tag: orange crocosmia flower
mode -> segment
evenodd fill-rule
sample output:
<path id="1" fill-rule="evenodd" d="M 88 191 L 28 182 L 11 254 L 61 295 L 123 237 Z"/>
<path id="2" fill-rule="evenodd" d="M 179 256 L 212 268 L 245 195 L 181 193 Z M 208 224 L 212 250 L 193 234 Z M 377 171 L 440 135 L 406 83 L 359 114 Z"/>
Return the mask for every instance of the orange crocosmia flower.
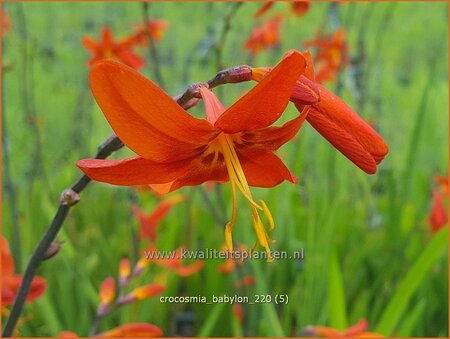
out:
<path id="1" fill-rule="evenodd" d="M 245 42 L 243 46 L 243 50 L 248 50 L 254 55 L 255 55 L 266 49 L 267 49 L 276 45 L 280 42 L 280 30 L 283 17 L 280 14 L 269 19 L 253 29 L 249 37 Z"/>
<path id="2" fill-rule="evenodd" d="M 242 307 L 239 303 L 234 303 L 232 307 L 233 314 L 236 319 L 240 322 L 242 322 L 244 318 L 244 315 Z"/>
<path id="3" fill-rule="evenodd" d="M 139 222 L 140 226 L 140 237 L 149 239 L 151 241 L 155 241 L 157 236 L 157 230 L 159 226 L 159 222 L 169 213 L 173 206 L 180 202 L 184 200 L 184 196 L 177 194 L 160 202 L 150 214 L 144 213 L 138 206 L 134 205 L 132 207 L 133 212 Z"/>
<path id="4" fill-rule="evenodd" d="M 163 334 L 162 330 L 158 327 L 156 325 L 144 323 L 133 323 L 131 324 L 127 324 L 119 326 L 111 330 L 102 333 L 96 336 L 99 337 L 125 337 L 136 338 L 161 337 Z"/>
<path id="5" fill-rule="evenodd" d="M 249 254 L 248 249 L 245 245 L 239 245 L 237 249 L 234 249 L 235 256 L 233 257 L 229 256 L 224 263 L 220 264 L 217 268 L 219 272 L 223 274 L 227 274 L 233 272 L 238 264 L 242 264 L 245 262 L 245 258 L 248 258 Z M 227 250 L 225 246 L 222 250 Z M 244 252 L 248 252 L 247 253 L 244 254 Z"/>
<path id="6" fill-rule="evenodd" d="M 88 62 L 89 65 L 93 65 L 99 61 L 106 59 L 111 59 L 116 60 L 136 69 L 142 68 L 145 64 L 145 60 L 134 52 L 133 48 L 136 43 L 135 39 L 133 37 L 124 39 L 120 41 L 115 41 L 111 29 L 107 26 L 105 26 L 102 31 L 99 41 L 95 41 L 94 39 L 88 36 L 83 37 L 82 42 L 84 46 L 92 55 Z"/>
<path id="7" fill-rule="evenodd" d="M 58 338 L 63 338 L 68 339 L 75 338 L 79 338 L 79 336 L 75 333 L 71 331 L 61 331 L 58 336 Z"/>
<path id="8" fill-rule="evenodd" d="M 260 17 L 271 9 L 275 3 L 276 2 L 271 1 L 267 1 L 254 13 L 254 17 L 256 18 Z"/>
<path id="9" fill-rule="evenodd" d="M 1 242 L 1 275 L 2 279 L 1 290 L 1 304 L 2 308 L 11 305 L 15 299 L 22 280 L 22 276 L 15 274 L 15 265 L 10 250 L 8 242 L 2 235 Z M 43 295 L 46 290 L 47 286 L 45 281 L 42 277 L 36 276 L 32 281 L 29 293 L 26 298 L 26 302 L 30 302 Z"/>
<path id="10" fill-rule="evenodd" d="M 447 176 L 435 176 L 434 180 L 440 187 L 440 189 L 445 196 L 448 196 L 449 192 L 449 177 Z"/>
<path id="11" fill-rule="evenodd" d="M 235 286 L 236 288 L 240 288 L 245 286 L 249 286 L 255 284 L 256 280 L 254 276 L 245 276 L 240 280 L 236 282 Z"/>
<path id="12" fill-rule="evenodd" d="M 151 38 L 155 41 L 159 41 L 163 38 L 164 30 L 168 27 L 168 23 L 164 20 L 160 19 L 154 20 L 148 20 L 147 25 L 148 34 L 150 34 Z M 147 32 L 144 25 L 142 24 L 137 27 L 136 32 L 134 38 L 136 42 L 144 46 L 148 44 L 148 39 Z"/>
<path id="13" fill-rule="evenodd" d="M 203 268 L 204 264 L 205 263 L 201 260 L 196 260 L 196 261 L 190 264 L 185 265 L 181 265 L 175 269 L 175 271 L 179 276 L 183 277 L 187 277 L 195 274 Z"/>
<path id="14" fill-rule="evenodd" d="M 431 233 L 435 233 L 445 226 L 448 222 L 448 216 L 446 210 L 444 201 L 444 197 L 441 191 L 437 189 L 433 189 L 433 198 L 431 210 L 428 220 L 431 226 Z"/>
<path id="15" fill-rule="evenodd" d="M 151 246 L 149 251 L 154 253 L 152 261 L 156 264 L 162 267 L 167 268 L 173 270 L 177 274 L 182 277 L 190 276 L 195 274 L 203 268 L 204 264 L 203 260 L 197 260 L 192 263 L 188 264 L 184 264 L 181 258 L 181 254 L 182 248 L 178 248 L 177 250 L 173 252 L 173 255 L 169 256 L 162 257 L 158 255 L 157 250 L 155 246 Z"/>
<path id="16" fill-rule="evenodd" d="M 2 36 L 3 36 L 8 32 L 11 30 L 12 25 L 8 12 L 5 10 L 3 10 L 2 13 Z"/>
<path id="17" fill-rule="evenodd" d="M 376 333 L 366 332 L 368 325 L 366 319 L 361 319 L 358 323 L 350 327 L 344 331 L 340 331 L 333 328 L 327 327 L 317 326 L 307 330 L 310 332 L 314 335 L 326 338 L 382 338 L 383 336 Z"/>
<path id="18" fill-rule="evenodd" d="M 338 150 L 360 168 L 368 174 L 376 174 L 377 166 L 384 158 L 389 150 L 387 145 L 379 134 L 340 98 L 320 84 L 315 83 L 314 70 L 310 54 L 306 51 L 305 55 L 307 62 L 307 66 L 305 74 L 300 76 L 292 93 L 291 100 L 295 104 L 299 111 L 303 110 L 305 105 L 310 105 L 306 119 L 310 124 Z M 270 68 L 252 68 L 252 79 L 259 81 L 269 74 Z M 313 104 L 313 99 L 316 94 L 321 100 Z M 308 98 L 308 91 L 310 94 L 311 103 L 305 102 L 305 98 Z M 319 94 L 314 91 L 317 90 Z"/>
<path id="19" fill-rule="evenodd" d="M 205 104 L 206 119 L 194 118 L 185 111 L 169 96 L 153 83 L 128 67 L 112 61 L 104 61 L 96 64 L 90 74 L 91 89 L 100 107 L 119 138 L 132 150 L 137 153 L 137 157 L 119 160 L 84 159 L 76 162 L 86 175 L 97 181 L 120 185 L 164 184 L 167 192 L 186 186 L 199 185 L 207 181 L 231 182 L 233 201 L 233 210 L 231 220 L 225 227 L 226 245 L 232 250 L 232 231 L 237 217 L 237 191 L 239 190 L 251 206 L 253 226 L 259 244 L 265 249 L 271 261 L 269 247 L 270 239 L 260 217 L 262 211 L 269 222 L 269 230 L 273 230 L 274 224 L 268 208 L 264 202 L 254 202 L 249 186 L 273 187 L 286 180 L 295 183 L 296 179 L 274 152 L 296 135 L 306 116 L 306 112 L 280 127 L 268 127 L 280 118 L 287 105 L 296 81 L 305 68 L 305 57 L 301 54 L 292 50 L 269 75 L 227 110 L 210 90 L 201 86 L 199 90 Z"/>
<path id="20" fill-rule="evenodd" d="M 293 14 L 294 14 L 299 17 L 300 17 L 307 13 L 310 7 L 310 3 L 306 1 L 291 1 L 293 2 L 289 2 L 290 8 Z M 264 3 L 258 10 L 254 15 L 255 19 L 260 17 L 271 9 L 275 3 L 276 2 L 270 1 Z"/>
<path id="21" fill-rule="evenodd" d="M 330 36 L 323 36 L 320 32 L 317 39 L 308 40 L 304 42 L 304 48 L 316 47 L 318 50 L 314 60 L 318 67 L 318 71 L 316 75 L 316 81 L 320 83 L 328 81 L 333 81 L 338 73 L 347 62 L 348 64 L 347 45 L 345 41 L 345 33 L 344 29 L 340 29 Z"/>
<path id="22" fill-rule="evenodd" d="M 291 11 L 298 17 L 300 17 L 304 15 L 309 11 L 310 7 L 310 2 L 306 1 L 293 1 L 291 4 Z"/>

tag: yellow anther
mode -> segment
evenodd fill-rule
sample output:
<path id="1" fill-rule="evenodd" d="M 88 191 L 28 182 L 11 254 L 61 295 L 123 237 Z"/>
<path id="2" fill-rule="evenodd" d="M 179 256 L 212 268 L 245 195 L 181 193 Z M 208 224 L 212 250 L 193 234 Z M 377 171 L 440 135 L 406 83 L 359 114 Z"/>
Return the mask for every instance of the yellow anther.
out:
<path id="1" fill-rule="evenodd" d="M 275 226 L 273 218 L 271 213 L 268 207 L 264 201 L 262 200 L 260 200 L 261 205 L 263 209 L 263 211 L 267 218 L 269 223 L 269 229 L 270 231 L 274 229 Z"/>
<path id="2" fill-rule="evenodd" d="M 228 222 L 225 227 L 225 243 L 229 251 L 233 251 L 232 231 L 232 229 L 231 222 Z"/>

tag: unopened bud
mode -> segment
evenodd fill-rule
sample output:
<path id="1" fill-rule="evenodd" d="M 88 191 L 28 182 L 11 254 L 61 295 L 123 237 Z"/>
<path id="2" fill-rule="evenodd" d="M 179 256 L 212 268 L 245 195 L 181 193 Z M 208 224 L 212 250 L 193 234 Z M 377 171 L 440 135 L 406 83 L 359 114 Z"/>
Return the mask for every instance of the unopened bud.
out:
<path id="1" fill-rule="evenodd" d="M 119 266 L 119 283 L 122 288 L 128 281 L 131 273 L 131 269 L 130 262 L 127 258 L 125 258 L 121 260 Z"/>
<path id="2" fill-rule="evenodd" d="M 79 194 L 70 188 L 65 190 L 64 190 L 61 195 L 60 200 L 61 205 L 65 206 L 69 206 L 69 207 L 73 206 L 79 202 L 80 198 Z"/>
<path id="3" fill-rule="evenodd" d="M 53 241 L 47 249 L 42 258 L 42 260 L 47 260 L 53 257 L 57 254 L 58 254 L 61 248 L 61 245 L 64 243 L 61 241 Z"/>

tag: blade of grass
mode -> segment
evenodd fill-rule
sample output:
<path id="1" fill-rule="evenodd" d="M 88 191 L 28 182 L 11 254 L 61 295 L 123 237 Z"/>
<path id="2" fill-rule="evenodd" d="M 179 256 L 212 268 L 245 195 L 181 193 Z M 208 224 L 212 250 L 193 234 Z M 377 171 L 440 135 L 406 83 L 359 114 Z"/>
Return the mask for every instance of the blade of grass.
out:
<path id="1" fill-rule="evenodd" d="M 417 260 L 414 265 L 403 280 L 398 286 L 397 290 L 385 310 L 378 324 L 376 331 L 377 332 L 387 336 L 391 336 L 398 322 L 404 313 L 409 301 L 419 286 L 434 262 L 438 259 L 443 250 L 447 247 L 448 233 L 448 228 L 444 228 L 434 236 L 427 247 Z"/>
<path id="2" fill-rule="evenodd" d="M 341 270 L 339 264 L 337 255 L 334 250 L 330 257 L 329 270 L 328 289 L 330 321 L 330 326 L 337 329 L 344 330 L 347 326 L 346 304 L 345 299 L 345 294 L 343 284 L 343 280 Z"/>
<path id="3" fill-rule="evenodd" d="M 233 317 L 232 324 L 233 337 L 237 338 L 241 338 L 243 337 L 243 333 L 241 323 L 236 317 Z"/>
<path id="4" fill-rule="evenodd" d="M 413 332 L 421 321 L 426 306 L 426 302 L 425 300 L 421 300 L 413 309 L 402 324 L 397 334 L 400 337 L 412 337 Z"/>
<path id="5" fill-rule="evenodd" d="M 268 323 L 268 328 L 270 330 L 266 335 L 270 337 L 285 337 L 284 331 L 281 324 L 280 319 L 279 319 L 273 303 L 264 303 L 260 305 L 262 306 Z M 256 260 L 252 260 L 251 262 L 257 283 L 256 289 L 257 294 L 265 295 L 270 294 L 266 284 L 266 279 L 264 275 L 261 270 L 260 263 Z M 266 265 L 268 263 L 263 263 Z"/>
<path id="6" fill-rule="evenodd" d="M 225 306 L 225 303 L 218 303 L 213 306 L 213 308 L 208 317 L 201 328 L 200 329 L 197 336 L 200 337 L 210 337 L 215 326 L 219 320 L 219 318 Z"/>

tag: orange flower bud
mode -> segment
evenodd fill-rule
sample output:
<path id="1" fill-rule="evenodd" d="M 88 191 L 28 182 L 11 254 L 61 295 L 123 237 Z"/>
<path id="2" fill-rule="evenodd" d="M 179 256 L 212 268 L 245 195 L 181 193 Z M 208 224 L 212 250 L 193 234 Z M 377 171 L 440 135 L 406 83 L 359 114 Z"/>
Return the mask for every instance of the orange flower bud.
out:
<path id="1" fill-rule="evenodd" d="M 130 261 L 126 258 L 125 258 L 121 260 L 119 266 L 119 277 L 120 285 L 122 286 L 127 283 L 131 273 L 131 268 Z"/>
<path id="2" fill-rule="evenodd" d="M 166 288 L 162 285 L 158 284 L 149 284 L 135 289 L 131 292 L 125 296 L 120 299 L 118 303 L 122 305 L 128 303 L 141 300 L 144 300 L 153 296 L 157 294 L 162 293 L 165 289 Z"/>
<path id="3" fill-rule="evenodd" d="M 149 264 L 151 262 L 144 257 L 140 258 L 142 259 L 139 259 L 134 268 L 133 273 L 134 276 L 138 276 L 146 269 Z"/>
<path id="4" fill-rule="evenodd" d="M 115 295 L 115 281 L 112 277 L 108 277 L 101 284 L 99 293 L 101 304 L 105 305 L 109 305 L 114 299 Z"/>

